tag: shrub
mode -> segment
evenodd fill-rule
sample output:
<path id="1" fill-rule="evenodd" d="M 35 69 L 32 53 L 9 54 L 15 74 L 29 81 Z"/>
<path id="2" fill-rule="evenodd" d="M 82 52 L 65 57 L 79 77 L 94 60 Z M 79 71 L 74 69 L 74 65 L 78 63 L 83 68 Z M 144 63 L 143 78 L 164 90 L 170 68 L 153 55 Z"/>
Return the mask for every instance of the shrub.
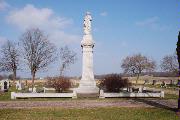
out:
<path id="1" fill-rule="evenodd" d="M 38 93 L 43 93 L 44 91 L 44 89 L 42 88 L 37 88 L 36 91 Z"/>
<path id="2" fill-rule="evenodd" d="M 101 82 L 100 86 L 102 87 L 106 87 L 104 88 L 109 92 L 119 92 L 120 90 L 120 88 L 124 88 L 127 87 L 127 88 L 132 84 L 130 84 L 128 79 L 123 79 L 120 75 L 116 74 L 110 74 L 112 75 L 107 75 Z"/>
<path id="3" fill-rule="evenodd" d="M 48 78 L 48 80 L 46 84 L 49 88 L 50 87 L 55 88 L 55 89 L 57 92 L 61 92 L 65 91 L 69 88 L 71 87 L 71 83 L 69 79 L 70 78 L 64 77 L 57 77 L 55 78 Z"/>

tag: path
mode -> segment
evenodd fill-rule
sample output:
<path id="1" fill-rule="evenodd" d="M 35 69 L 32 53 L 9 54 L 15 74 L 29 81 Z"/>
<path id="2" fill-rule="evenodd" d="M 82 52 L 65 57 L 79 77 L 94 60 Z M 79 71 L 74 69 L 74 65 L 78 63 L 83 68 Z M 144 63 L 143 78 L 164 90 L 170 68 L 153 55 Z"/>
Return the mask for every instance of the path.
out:
<path id="1" fill-rule="evenodd" d="M 150 99 L 133 99 L 127 100 L 123 99 L 119 100 L 106 100 L 108 99 L 102 100 L 88 100 L 84 99 L 86 100 L 74 100 L 56 101 L 0 101 L 0 109 L 7 108 L 32 108 L 49 107 L 54 107 L 71 108 L 88 108 L 105 107 L 157 107 L 171 109 L 175 109 L 177 105 L 177 102 L 174 100 L 168 100 Z"/>

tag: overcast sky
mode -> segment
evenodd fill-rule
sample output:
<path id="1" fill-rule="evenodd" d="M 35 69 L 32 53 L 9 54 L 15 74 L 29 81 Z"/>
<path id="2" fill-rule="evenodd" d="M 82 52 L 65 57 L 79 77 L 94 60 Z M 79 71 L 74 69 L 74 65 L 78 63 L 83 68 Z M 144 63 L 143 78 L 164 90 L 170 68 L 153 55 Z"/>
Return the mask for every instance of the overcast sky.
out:
<path id="1" fill-rule="evenodd" d="M 180 24 L 179 20 L 180 16 L 180 0 L 137 0 L 139 1 L 131 0 L 61 0 L 0 0 L 0 46 L 8 39 L 13 41 L 17 41 L 21 35 L 27 28 L 38 27 L 44 31 L 48 35 L 51 42 L 55 43 L 57 47 L 63 46 L 67 44 L 72 49 L 78 53 L 78 61 L 65 73 L 68 75 L 75 76 L 80 76 L 82 67 L 81 63 L 82 55 L 80 44 L 83 34 L 83 18 L 87 10 L 90 11 L 93 18 L 92 27 L 93 31 L 92 32 L 95 43 L 94 52 L 94 74 L 117 73 L 123 72 L 120 67 L 122 59 L 129 55 L 140 53 L 154 59 L 159 63 L 162 57 L 165 55 L 174 53 L 176 46 L 178 32 L 180 29 Z M 37 76 L 51 76 L 59 74 L 59 60 L 57 62 L 49 66 L 49 70 L 38 72 Z M 30 72 L 27 68 L 22 71 L 18 71 L 18 75 L 28 77 Z"/>

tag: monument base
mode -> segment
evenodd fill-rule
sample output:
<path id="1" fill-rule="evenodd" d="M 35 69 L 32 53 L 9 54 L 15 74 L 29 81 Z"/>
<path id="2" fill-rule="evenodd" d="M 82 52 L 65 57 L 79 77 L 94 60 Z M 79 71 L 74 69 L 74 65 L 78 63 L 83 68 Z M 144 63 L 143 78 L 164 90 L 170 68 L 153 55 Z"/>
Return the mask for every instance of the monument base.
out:
<path id="1" fill-rule="evenodd" d="M 95 82 L 94 77 L 90 78 L 92 77 L 89 77 L 85 79 L 83 76 L 81 80 L 80 79 L 79 87 L 75 89 L 77 94 L 91 94 L 95 93 L 95 94 L 99 93 L 99 89 L 96 85 L 96 80 Z M 84 76 L 86 75 L 81 75 Z"/>
<path id="2" fill-rule="evenodd" d="M 80 98 L 98 98 L 99 96 L 99 88 L 98 88 L 95 86 L 96 87 L 92 86 L 94 87 L 90 86 L 92 87 L 83 86 L 83 88 L 81 85 L 80 87 L 75 89 L 76 93 L 77 93 L 77 97 Z"/>
<path id="3" fill-rule="evenodd" d="M 99 88 L 95 86 L 91 87 L 93 86 L 80 86 L 79 88 L 75 89 L 76 93 L 79 94 L 98 94 L 99 92 Z"/>

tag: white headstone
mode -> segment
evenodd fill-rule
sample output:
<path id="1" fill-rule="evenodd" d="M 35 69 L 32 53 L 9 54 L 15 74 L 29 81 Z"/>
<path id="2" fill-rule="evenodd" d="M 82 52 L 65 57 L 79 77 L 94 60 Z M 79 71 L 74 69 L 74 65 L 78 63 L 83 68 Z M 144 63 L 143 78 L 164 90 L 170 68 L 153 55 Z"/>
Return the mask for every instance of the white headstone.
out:
<path id="1" fill-rule="evenodd" d="M 36 93 L 36 89 L 37 88 L 33 87 L 33 91 L 31 92 Z"/>
<path id="2" fill-rule="evenodd" d="M 93 67 L 93 51 L 94 43 L 91 33 L 91 24 L 92 18 L 90 13 L 88 12 L 87 12 L 84 18 L 84 29 L 83 27 L 84 33 L 83 40 L 81 42 L 82 51 L 83 55 L 82 72 L 82 77 L 80 81 L 79 87 L 76 90 L 77 93 L 98 93 L 99 91 L 99 90 L 96 85 L 96 82 L 94 78 Z"/>
<path id="3" fill-rule="evenodd" d="M 1 91 L 5 91 L 9 89 L 9 80 L 7 79 L 3 80 L 1 80 Z"/>
<path id="4" fill-rule="evenodd" d="M 19 81 L 17 81 L 16 84 L 16 89 L 21 90 L 22 90 L 22 83 Z"/>
<path id="5" fill-rule="evenodd" d="M 19 81 L 17 81 L 16 84 L 16 89 L 18 89 L 19 83 Z"/>
<path id="6" fill-rule="evenodd" d="M 34 86 L 33 88 L 29 88 L 29 92 L 36 93 L 36 88 Z"/>
<path id="7" fill-rule="evenodd" d="M 99 98 L 105 98 L 104 95 L 104 91 L 102 90 L 100 90 L 100 94 Z"/>
<path id="8" fill-rule="evenodd" d="M 139 88 L 139 91 L 137 92 L 142 93 L 143 91 L 143 87 L 141 85 Z"/>

